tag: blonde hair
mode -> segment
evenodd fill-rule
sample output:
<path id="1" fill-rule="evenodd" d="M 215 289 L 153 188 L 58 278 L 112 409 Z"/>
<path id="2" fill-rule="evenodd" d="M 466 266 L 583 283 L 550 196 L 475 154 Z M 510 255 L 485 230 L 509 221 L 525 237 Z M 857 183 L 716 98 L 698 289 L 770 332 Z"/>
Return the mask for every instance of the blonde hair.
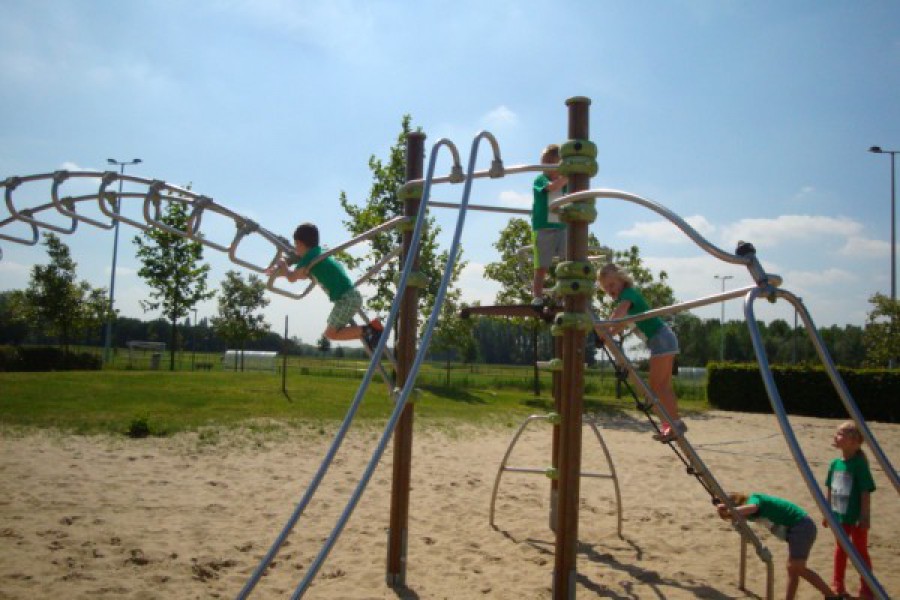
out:
<path id="1" fill-rule="evenodd" d="M 613 278 L 619 281 L 623 284 L 623 287 L 632 287 L 634 284 L 632 277 L 624 270 L 613 263 L 608 263 L 600 269 L 597 275 L 597 280 L 598 282 L 605 278 Z"/>
<path id="2" fill-rule="evenodd" d="M 843 431 L 858 442 L 861 447 L 864 442 L 864 438 L 857 424 L 853 421 L 845 421 L 837 427 L 837 431 Z M 867 461 L 866 455 L 860 446 L 858 453 Z"/>
<path id="3" fill-rule="evenodd" d="M 541 156 L 541 164 L 554 164 L 560 162 L 560 157 L 559 153 L 560 149 L 558 144 L 550 144 L 543 149 Z"/>

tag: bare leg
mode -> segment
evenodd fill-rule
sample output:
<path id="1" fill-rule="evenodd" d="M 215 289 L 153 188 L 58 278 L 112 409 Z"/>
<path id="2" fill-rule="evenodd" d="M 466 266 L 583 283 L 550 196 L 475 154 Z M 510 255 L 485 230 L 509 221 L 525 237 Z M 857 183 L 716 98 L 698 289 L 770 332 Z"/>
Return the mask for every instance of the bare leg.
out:
<path id="1" fill-rule="evenodd" d="M 669 413 L 674 421 L 680 418 L 677 402 L 677 398 L 672 387 L 672 372 L 675 356 L 673 353 L 668 355 L 655 356 L 650 358 L 650 371 L 649 375 L 650 381 L 650 387 L 659 400 L 664 409 Z"/>
<path id="2" fill-rule="evenodd" d="M 349 341 L 362 339 L 363 329 L 361 326 L 346 326 L 340 329 L 336 329 L 329 326 L 325 331 L 325 337 L 334 341 Z"/>
<path id="3" fill-rule="evenodd" d="M 817 573 L 806 566 L 806 560 L 800 559 L 788 559 L 788 575 L 789 577 L 786 598 L 790 600 L 795 596 L 799 579 L 801 577 L 811 584 L 821 593 L 826 596 L 834 594 L 831 589 Z"/>

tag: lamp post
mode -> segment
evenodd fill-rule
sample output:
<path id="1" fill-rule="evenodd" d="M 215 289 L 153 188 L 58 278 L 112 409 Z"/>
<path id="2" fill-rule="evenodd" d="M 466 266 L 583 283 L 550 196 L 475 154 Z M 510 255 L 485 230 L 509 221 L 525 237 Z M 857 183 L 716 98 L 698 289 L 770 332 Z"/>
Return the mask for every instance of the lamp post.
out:
<path id="1" fill-rule="evenodd" d="M 869 152 L 880 154 L 886 154 L 890 155 L 891 161 L 891 214 L 890 218 L 891 222 L 891 253 L 890 262 L 891 276 L 890 280 L 892 301 L 896 301 L 896 233 L 895 172 L 895 158 L 900 150 L 885 150 L 878 146 L 873 146 L 869 148 Z"/>
<path id="2" fill-rule="evenodd" d="M 106 330 L 104 346 L 104 364 L 108 364 L 110 360 L 110 354 L 112 338 L 112 331 L 114 316 L 114 304 L 117 252 L 119 233 L 119 221 L 115 218 L 114 229 L 114 241 L 112 259 L 110 284 L 109 299 L 109 314 L 107 318 Z M 110 158 L 107 160 L 108 164 L 120 167 L 120 175 L 124 175 L 124 170 L 126 166 L 135 165 L 142 162 L 141 158 L 136 158 L 129 161 L 120 161 Z M 114 212 L 117 216 L 120 211 L 121 196 L 122 192 L 123 180 L 119 178 L 118 195 L 113 207 Z"/>
<path id="3" fill-rule="evenodd" d="M 721 303 L 720 332 L 720 362 L 724 362 L 725 340 L 724 322 L 725 310 L 725 304 L 723 300 Z M 726 275 L 714 275 L 714 279 L 720 279 L 722 286 L 722 293 L 724 293 L 725 289 L 726 280 L 734 278 L 734 276 Z"/>

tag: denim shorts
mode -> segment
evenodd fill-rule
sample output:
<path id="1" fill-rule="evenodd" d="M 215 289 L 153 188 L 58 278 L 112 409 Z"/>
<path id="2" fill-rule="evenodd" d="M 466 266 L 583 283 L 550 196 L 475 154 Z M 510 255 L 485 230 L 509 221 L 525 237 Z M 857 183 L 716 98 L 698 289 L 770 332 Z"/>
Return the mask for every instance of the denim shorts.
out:
<path id="1" fill-rule="evenodd" d="M 796 559 L 805 560 L 809 557 L 811 549 L 817 536 L 817 528 L 815 523 L 808 515 L 787 529 L 787 540 L 790 559 Z"/>
<path id="2" fill-rule="evenodd" d="M 677 338 L 669 326 L 664 325 L 647 342 L 650 352 L 651 357 L 656 356 L 660 356 L 674 354 L 678 354 L 680 350 Z"/>

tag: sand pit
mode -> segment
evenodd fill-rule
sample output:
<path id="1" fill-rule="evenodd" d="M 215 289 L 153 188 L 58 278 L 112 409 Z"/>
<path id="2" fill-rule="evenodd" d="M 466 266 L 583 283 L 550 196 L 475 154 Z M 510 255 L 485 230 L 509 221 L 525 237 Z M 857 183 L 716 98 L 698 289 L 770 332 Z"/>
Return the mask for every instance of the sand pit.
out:
<path id="1" fill-rule="evenodd" d="M 5 432 L 0 438 L 0 598 L 130 598 L 233 598 L 287 519 L 331 440 L 331 430 L 274 426 L 235 431 L 207 431 L 154 440 L 72 436 L 49 432 Z M 406 591 L 398 594 L 384 585 L 387 517 L 390 491 L 389 451 L 349 524 L 307 598 L 549 599 L 553 561 L 553 537 L 548 527 L 549 480 L 535 475 L 504 474 L 497 502 L 496 531 L 487 522 L 494 476 L 514 429 L 425 425 L 416 432 Z M 750 551 L 747 593 L 737 589 L 739 537 L 713 513 L 708 497 L 667 448 L 651 441 L 646 422 L 626 415 L 604 420 L 602 431 L 618 471 L 623 498 L 624 540 L 616 536 L 615 496 L 610 480 L 592 479 L 582 482 L 578 598 L 754 598 L 764 594 L 764 568 Z M 726 488 L 765 492 L 789 498 L 818 515 L 772 416 L 712 412 L 689 418 L 691 443 Z M 253 598 L 287 598 L 336 520 L 380 432 L 369 428 L 351 433 L 328 478 Z M 892 597 L 900 597 L 900 500 L 876 464 L 870 549 L 878 576 Z M 834 453 L 829 441 L 837 421 L 793 417 L 798 437 L 821 480 Z M 549 463 L 549 428 L 535 425 L 523 437 L 509 464 L 540 467 Z M 821 527 L 809 565 L 830 581 L 833 537 Z M 895 466 L 900 462 L 900 425 L 870 424 Z M 783 595 L 785 545 L 758 529 L 776 559 L 776 596 Z M 606 464 L 596 440 L 584 435 L 585 470 L 606 472 Z M 801 582 L 800 598 L 818 598 L 812 588 Z M 851 565 L 851 592 L 858 587 Z"/>

